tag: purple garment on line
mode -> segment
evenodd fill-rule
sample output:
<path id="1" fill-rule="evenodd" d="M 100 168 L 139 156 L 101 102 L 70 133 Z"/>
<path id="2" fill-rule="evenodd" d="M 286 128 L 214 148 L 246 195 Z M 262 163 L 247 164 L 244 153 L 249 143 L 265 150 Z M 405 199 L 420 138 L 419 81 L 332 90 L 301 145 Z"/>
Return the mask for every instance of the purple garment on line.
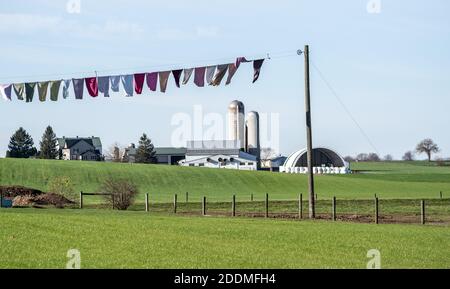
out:
<path id="1" fill-rule="evenodd" d="M 172 73 L 174 77 L 175 81 L 177 87 L 180 88 L 180 81 L 181 75 L 183 71 L 184 70 L 173 70 Z"/>
<path id="2" fill-rule="evenodd" d="M 195 70 L 194 83 L 199 87 L 204 87 L 205 83 L 205 79 L 206 67 L 197 67 L 199 68 L 195 68 Z"/>
<path id="3" fill-rule="evenodd" d="M 0 85 L 0 93 L 5 100 L 11 100 L 12 85 L 10 84 L 8 85 Z"/>
<path id="4" fill-rule="evenodd" d="M 86 87 L 88 92 L 90 96 L 95 97 L 99 96 L 98 95 L 98 82 L 97 77 L 88 77 L 90 78 L 85 78 Z"/>
<path id="5" fill-rule="evenodd" d="M 264 62 L 264 59 L 258 59 L 260 60 L 255 60 L 253 64 L 254 70 L 254 76 L 253 83 L 255 83 L 259 78 L 261 69 Z"/>
<path id="6" fill-rule="evenodd" d="M 158 77 L 158 73 L 156 72 L 152 72 L 154 73 L 147 73 L 146 76 L 147 80 L 147 85 L 151 91 L 156 91 L 157 89 Z"/>
<path id="7" fill-rule="evenodd" d="M 81 100 L 79 99 L 83 99 L 84 82 L 84 78 L 78 79 L 74 79 L 76 78 L 72 79 L 73 86 L 74 88 L 75 98 Z"/>

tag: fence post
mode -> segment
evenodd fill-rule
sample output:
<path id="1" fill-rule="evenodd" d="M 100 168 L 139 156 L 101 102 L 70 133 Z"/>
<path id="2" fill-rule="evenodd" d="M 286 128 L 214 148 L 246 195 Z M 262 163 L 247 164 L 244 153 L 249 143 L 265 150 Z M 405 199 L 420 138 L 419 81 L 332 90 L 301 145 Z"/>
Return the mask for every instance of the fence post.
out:
<path id="1" fill-rule="evenodd" d="M 336 197 L 334 196 L 332 200 L 332 217 L 333 221 L 336 221 Z"/>
<path id="2" fill-rule="evenodd" d="M 378 197 L 375 197 L 375 223 L 378 224 L 379 224 L 379 202 Z"/>
<path id="3" fill-rule="evenodd" d="M 145 195 L 145 211 L 148 212 L 149 212 L 149 195 L 147 192 Z"/>
<path id="4" fill-rule="evenodd" d="M 173 204 L 174 214 L 178 213 L 177 212 L 177 194 L 174 195 Z"/>
<path id="5" fill-rule="evenodd" d="M 189 194 L 190 193 L 186 192 L 185 197 L 186 203 L 190 202 L 189 201 Z"/>
<path id="6" fill-rule="evenodd" d="M 425 209 L 425 200 L 422 200 L 421 203 L 421 223 L 423 226 L 426 222 Z"/>
<path id="7" fill-rule="evenodd" d="M 83 193 L 84 192 L 80 191 L 79 198 L 79 208 L 82 209 L 83 207 Z"/>
<path id="8" fill-rule="evenodd" d="M 299 215 L 299 219 L 303 219 L 303 196 L 301 193 L 299 196 L 299 213 L 298 211 Z"/>
<path id="9" fill-rule="evenodd" d="M 441 190 L 440 192 L 440 198 L 442 201 L 443 198 L 443 194 Z"/>
<path id="10" fill-rule="evenodd" d="M 255 201 L 254 200 L 254 196 L 252 192 L 251 197 L 251 202 Z"/>
<path id="11" fill-rule="evenodd" d="M 0 208 L 4 207 L 3 206 L 3 193 L 0 193 Z"/>
<path id="12" fill-rule="evenodd" d="M 236 215 L 236 195 L 233 195 L 232 202 L 232 216 L 235 217 Z"/>
<path id="13" fill-rule="evenodd" d="M 202 215 L 205 216 L 206 216 L 206 197 L 203 197 L 202 206 Z"/>
<path id="14" fill-rule="evenodd" d="M 265 217 L 268 218 L 269 216 L 269 195 L 270 194 L 266 193 L 265 206 Z"/>
<path id="15" fill-rule="evenodd" d="M 115 198 L 114 194 L 111 195 L 112 201 L 112 210 L 116 209 L 115 208 Z"/>

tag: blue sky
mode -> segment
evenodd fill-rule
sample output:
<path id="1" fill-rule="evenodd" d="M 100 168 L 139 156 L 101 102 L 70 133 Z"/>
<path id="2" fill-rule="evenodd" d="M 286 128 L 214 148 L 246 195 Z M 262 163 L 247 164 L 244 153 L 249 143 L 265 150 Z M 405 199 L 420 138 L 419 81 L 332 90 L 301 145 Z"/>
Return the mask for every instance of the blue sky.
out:
<path id="1" fill-rule="evenodd" d="M 251 85 L 252 73 L 251 64 L 241 67 L 230 86 L 199 88 L 190 85 L 177 89 L 171 80 L 167 94 L 148 93 L 125 99 L 123 92 L 108 99 L 101 97 L 92 100 L 86 93 L 83 102 L 72 98 L 52 103 L 25 103 L 15 100 L 11 102 L 0 101 L 0 156 L 4 155 L 11 134 L 21 125 L 28 130 L 37 144 L 46 126 L 50 123 L 59 136 L 101 136 L 105 148 L 116 141 L 125 144 L 136 142 L 143 132 L 148 133 L 157 146 L 171 146 L 171 133 L 177 128 L 171 124 L 173 116 L 179 113 L 193 114 L 194 105 L 201 105 L 204 113 L 218 113 L 224 115 L 229 102 L 236 99 L 244 101 L 247 110 L 279 114 L 280 153 L 287 154 L 305 146 L 303 58 L 295 55 L 296 50 L 309 43 L 313 63 L 323 74 L 347 109 L 369 137 L 374 147 L 366 139 L 313 67 L 311 71 L 311 82 L 313 113 L 314 145 L 332 148 L 344 155 L 376 151 L 382 156 L 389 153 L 399 158 L 423 138 L 432 137 L 441 147 L 440 156 L 450 157 L 450 136 L 448 132 L 450 99 L 450 37 L 449 1 L 443 0 L 421 1 L 381 0 L 381 13 L 367 13 L 368 0 L 326 1 L 215 1 L 211 0 L 181 1 L 117 1 L 81 0 L 81 13 L 67 13 L 66 0 L 50 1 L 3 0 L 0 5 L 0 68 L 0 84 L 92 76 L 96 70 L 102 75 L 142 72 L 232 62 L 236 56 L 263 57 L 268 53 L 274 58 L 264 64 L 260 80 Z"/>

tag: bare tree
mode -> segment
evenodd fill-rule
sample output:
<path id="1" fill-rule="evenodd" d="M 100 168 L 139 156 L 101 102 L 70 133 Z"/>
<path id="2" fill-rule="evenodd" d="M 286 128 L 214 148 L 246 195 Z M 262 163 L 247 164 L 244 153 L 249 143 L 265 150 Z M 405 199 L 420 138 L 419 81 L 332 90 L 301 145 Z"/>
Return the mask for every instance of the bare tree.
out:
<path id="1" fill-rule="evenodd" d="M 344 157 L 344 160 L 349 163 L 355 162 L 357 160 L 353 157 L 351 156 L 348 156 Z"/>
<path id="2" fill-rule="evenodd" d="M 262 148 L 261 151 L 261 161 L 264 162 L 268 161 L 277 156 L 277 155 L 276 151 L 272 148 Z"/>
<path id="3" fill-rule="evenodd" d="M 408 151 L 403 155 L 402 159 L 405 161 L 413 161 L 414 159 L 414 153 L 412 151 Z"/>
<path id="4" fill-rule="evenodd" d="M 368 156 L 368 161 L 375 162 L 379 162 L 381 160 L 379 156 L 377 155 L 379 154 L 373 153 L 369 153 Z"/>
<path id="5" fill-rule="evenodd" d="M 429 139 L 425 139 L 417 145 L 416 149 L 417 153 L 421 154 L 424 153 L 427 155 L 429 163 L 431 161 L 431 157 L 432 153 L 437 153 L 440 151 L 438 145 L 433 142 L 433 140 Z"/>
<path id="6" fill-rule="evenodd" d="M 105 154 L 105 158 L 108 160 L 115 162 L 122 162 L 124 155 L 125 151 L 125 147 L 121 145 L 117 142 L 113 143 L 108 149 Z"/>
<path id="7" fill-rule="evenodd" d="M 393 156 L 389 154 L 388 154 L 384 157 L 384 161 L 390 162 L 394 160 Z"/>
<path id="8" fill-rule="evenodd" d="M 109 203 L 113 205 L 113 207 L 119 210 L 127 210 L 134 202 L 135 198 L 139 192 L 137 186 L 133 182 L 129 180 L 125 180 L 109 178 L 104 181 L 100 191 L 103 193 L 110 194 L 105 196 L 105 200 Z"/>
<path id="9" fill-rule="evenodd" d="M 368 161 L 369 157 L 368 158 L 368 154 L 364 153 L 361 153 L 356 156 L 356 160 L 360 162 L 363 161 L 361 162 L 365 161 Z"/>

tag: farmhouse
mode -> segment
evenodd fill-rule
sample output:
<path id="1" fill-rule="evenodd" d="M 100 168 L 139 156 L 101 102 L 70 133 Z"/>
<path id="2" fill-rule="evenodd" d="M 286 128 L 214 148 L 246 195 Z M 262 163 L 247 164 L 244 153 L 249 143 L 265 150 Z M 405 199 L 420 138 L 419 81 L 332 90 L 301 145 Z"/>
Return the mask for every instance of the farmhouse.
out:
<path id="1" fill-rule="evenodd" d="M 78 137 L 73 138 L 68 138 L 64 137 L 62 138 L 58 138 L 58 144 L 61 160 L 74 160 L 93 161 L 97 161 L 102 159 L 102 146 L 101 141 L 99 137 Z"/>
<path id="2" fill-rule="evenodd" d="M 313 174 L 345 174 L 350 173 L 349 164 L 337 153 L 327 148 L 313 148 Z M 295 152 L 291 154 L 280 168 L 280 172 L 303 174 L 308 173 L 307 156 L 307 149 L 303 149 Z"/>

